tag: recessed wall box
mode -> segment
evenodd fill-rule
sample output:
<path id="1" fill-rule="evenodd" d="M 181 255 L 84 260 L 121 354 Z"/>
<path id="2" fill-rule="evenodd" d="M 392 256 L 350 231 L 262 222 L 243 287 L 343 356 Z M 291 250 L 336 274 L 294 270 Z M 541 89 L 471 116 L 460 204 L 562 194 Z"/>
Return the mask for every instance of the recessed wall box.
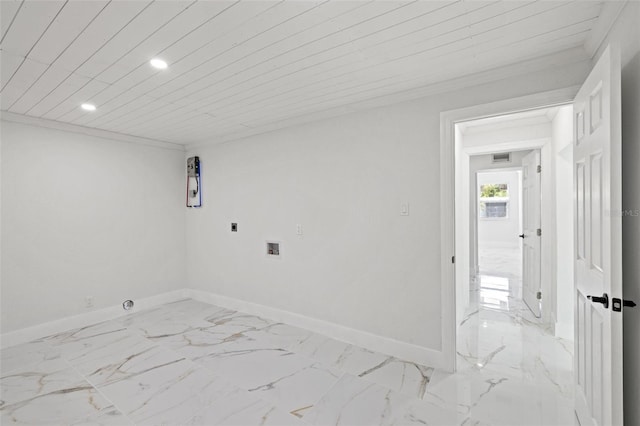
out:
<path id="1" fill-rule="evenodd" d="M 231 232 L 237 232 L 238 227 L 237 223 L 231 223 Z"/>
<path id="2" fill-rule="evenodd" d="M 275 241 L 267 241 L 266 244 L 266 252 L 267 256 L 272 257 L 279 257 L 280 255 L 280 243 Z"/>

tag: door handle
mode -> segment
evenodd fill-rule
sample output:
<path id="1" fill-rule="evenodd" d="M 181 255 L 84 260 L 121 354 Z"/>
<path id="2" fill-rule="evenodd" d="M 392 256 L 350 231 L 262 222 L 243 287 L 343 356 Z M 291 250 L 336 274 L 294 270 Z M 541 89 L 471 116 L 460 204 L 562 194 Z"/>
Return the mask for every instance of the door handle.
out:
<path id="1" fill-rule="evenodd" d="M 520 238 L 524 239 L 525 238 L 525 234 L 524 233 L 517 236 L 521 237 Z"/>
<path id="2" fill-rule="evenodd" d="M 619 298 L 613 298 L 612 301 L 612 310 L 615 312 L 621 312 L 622 310 L 622 306 L 628 307 L 632 308 L 636 306 L 635 302 L 631 300 L 623 300 Z"/>
<path id="3" fill-rule="evenodd" d="M 608 309 L 609 305 L 609 298 L 607 294 L 603 293 L 602 297 L 588 295 L 587 298 L 593 302 L 594 303 L 600 303 L 606 308 L 604 309 Z"/>

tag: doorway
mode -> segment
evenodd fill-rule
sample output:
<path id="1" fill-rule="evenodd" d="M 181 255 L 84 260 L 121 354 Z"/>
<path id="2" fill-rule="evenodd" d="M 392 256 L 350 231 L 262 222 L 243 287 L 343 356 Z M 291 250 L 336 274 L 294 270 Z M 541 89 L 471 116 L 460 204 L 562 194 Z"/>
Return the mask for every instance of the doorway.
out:
<path id="1" fill-rule="evenodd" d="M 522 229 L 522 167 L 512 167 L 500 169 L 484 169 L 482 165 L 486 163 L 486 157 L 494 157 L 490 154 L 470 157 L 471 170 L 475 172 L 475 184 L 472 189 L 473 205 L 470 218 L 472 222 L 471 252 L 475 255 L 475 275 L 472 279 L 472 287 L 478 290 L 477 304 L 485 309 L 506 310 L 512 309 L 515 303 L 522 303 L 522 281 L 523 275 L 522 242 L 519 236 Z"/>
<path id="2" fill-rule="evenodd" d="M 498 377 L 525 385 L 529 381 L 549 387 L 549 394 L 568 405 L 558 409 L 569 416 L 573 384 L 573 314 L 560 318 L 559 314 L 573 309 L 571 294 L 573 286 L 571 254 L 558 251 L 558 234 L 572 241 L 572 237 L 556 227 L 572 220 L 572 208 L 559 209 L 557 197 L 570 200 L 572 188 L 571 161 L 562 158 L 564 148 L 572 143 L 572 108 L 569 104 L 497 115 L 485 118 L 458 121 L 455 125 L 456 257 L 464 261 L 456 262 L 456 370 L 486 382 Z M 570 170 L 560 183 L 557 178 L 566 168 Z M 568 254 L 568 261 L 559 258 Z"/>
<path id="3" fill-rule="evenodd" d="M 543 335 L 555 337 L 560 312 L 568 311 L 575 316 L 575 343 L 565 350 L 572 356 L 575 352 L 575 381 L 570 367 L 572 387 L 575 393 L 574 415 L 565 423 L 573 423 L 577 416 L 583 424 L 619 424 L 622 418 L 622 357 L 621 224 L 620 216 L 610 213 L 621 211 L 621 179 L 620 52 L 616 45 L 606 47 L 579 90 L 568 88 L 446 112 L 441 114 L 441 217 L 441 259 L 442 301 L 444 317 L 442 332 L 443 363 L 453 371 L 462 364 L 460 357 L 469 364 L 476 359 L 475 368 L 485 369 L 485 360 L 493 361 L 506 348 L 504 344 L 482 358 L 475 355 L 466 358 L 459 350 L 458 327 L 473 317 L 480 317 L 480 309 L 461 319 L 460 304 L 469 301 L 470 261 L 468 208 L 470 196 L 462 188 L 469 183 L 469 159 L 473 147 L 463 146 L 458 124 L 473 120 L 498 117 L 513 111 L 525 112 L 541 106 L 571 105 L 567 126 L 557 132 L 565 138 L 566 144 L 541 143 L 541 258 Z M 522 359 L 513 368 L 520 371 L 531 358 L 531 352 L 537 353 L 534 362 L 547 367 L 539 350 L 543 347 L 521 339 L 528 352 L 521 351 Z M 560 269 L 565 273 L 573 272 L 568 304 L 558 305 Z M 560 262 L 559 233 L 573 229 L 567 242 L 576 248 L 569 253 L 570 263 Z M 557 199 L 562 181 L 552 178 L 562 173 L 553 166 L 564 163 L 568 163 L 569 176 L 565 182 L 572 188 L 563 199 Z M 557 215 L 563 202 L 570 207 L 571 216 L 565 229 L 558 225 L 561 220 Z M 506 141 L 500 149 L 511 150 L 518 144 Z M 544 374 L 558 387 L 546 368 Z M 590 271 L 590 281 L 584 279 L 585 271 Z M 487 379 L 494 387 L 500 384 Z M 493 362 L 499 369 L 501 363 Z"/>

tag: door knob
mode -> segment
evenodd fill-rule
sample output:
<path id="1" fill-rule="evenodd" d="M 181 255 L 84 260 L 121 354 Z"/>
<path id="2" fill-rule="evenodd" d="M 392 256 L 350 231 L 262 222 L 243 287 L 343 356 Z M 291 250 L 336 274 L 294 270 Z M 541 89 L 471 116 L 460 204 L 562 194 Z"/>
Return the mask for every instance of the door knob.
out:
<path id="1" fill-rule="evenodd" d="M 609 298 L 607 294 L 603 293 L 602 297 L 588 295 L 587 298 L 593 302 L 594 303 L 602 303 L 606 310 L 609 306 Z"/>
<path id="2" fill-rule="evenodd" d="M 519 237 L 523 239 L 525 238 L 525 234 L 523 233 L 524 234 L 520 234 Z"/>

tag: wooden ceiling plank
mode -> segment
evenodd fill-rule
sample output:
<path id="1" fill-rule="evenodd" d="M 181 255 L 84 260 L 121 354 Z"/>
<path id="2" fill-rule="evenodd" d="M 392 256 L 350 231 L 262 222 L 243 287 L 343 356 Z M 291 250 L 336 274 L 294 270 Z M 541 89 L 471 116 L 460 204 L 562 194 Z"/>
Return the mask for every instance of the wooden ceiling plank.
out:
<path id="1" fill-rule="evenodd" d="M 559 31 L 544 34 L 544 37 L 536 37 L 535 41 L 530 42 L 536 46 L 541 44 L 565 41 L 560 48 L 572 47 L 580 44 L 580 40 L 586 38 L 586 25 L 582 28 L 573 25 L 567 27 L 563 32 L 568 33 L 568 35 L 560 33 Z M 323 96 L 323 90 L 319 90 L 320 96 L 315 97 L 306 92 L 301 97 L 290 97 L 294 101 L 285 105 L 284 108 L 298 108 L 300 103 L 294 100 L 301 99 L 308 103 L 316 103 L 324 97 L 341 92 L 332 86 L 329 91 L 325 88 Z M 264 110 L 277 111 L 280 100 L 276 99 L 271 99 L 272 104 L 270 108 Z M 245 110 L 245 114 L 249 115 L 255 111 L 259 111 L 262 105 L 258 102 L 253 110 Z M 439 78 L 443 78 L 443 76 L 452 76 L 452 70 L 447 69 L 441 72 Z M 518 52 L 522 52 L 522 43 L 511 43 L 510 46 L 515 46 Z M 491 49 L 497 52 L 503 52 L 506 46 L 498 47 Z M 241 120 L 244 116 L 243 114 L 236 114 L 232 111 L 229 112 Z M 490 58 L 488 64 L 495 66 L 496 58 Z M 455 52 L 460 56 L 469 55 L 471 52 Z M 412 80 L 407 76 L 398 79 L 403 82 Z M 425 77 L 423 72 L 418 79 L 425 83 Z M 480 57 L 485 58 L 490 51 L 484 51 Z M 566 37 L 572 37 L 573 41 L 566 43 Z M 360 84 L 354 84 L 353 89 L 362 85 Z M 385 79 L 380 79 L 379 82 L 385 81 Z M 511 52 L 513 55 L 517 52 Z M 450 60 L 445 63 L 451 63 Z M 413 80 L 410 84 L 414 84 Z"/>
<path id="2" fill-rule="evenodd" d="M 462 10 L 466 10 L 466 13 L 475 13 L 482 11 L 485 15 L 492 16 L 499 12 L 508 13 L 517 6 L 520 2 L 511 2 L 509 8 L 492 9 L 481 3 L 476 4 L 474 1 L 474 6 L 470 7 L 465 4 L 454 4 L 459 8 L 451 8 L 438 10 L 439 14 L 435 14 L 427 17 L 431 18 L 429 23 L 420 21 L 414 23 L 418 24 L 419 32 L 424 34 L 420 37 L 429 39 L 436 36 L 441 32 L 442 24 L 447 23 L 453 18 L 463 23 L 456 28 L 465 30 L 468 26 L 465 20 L 465 16 L 460 14 Z M 367 48 L 379 48 L 380 45 L 405 36 L 417 33 L 412 27 L 406 27 L 402 25 L 403 32 L 399 35 L 392 36 L 388 39 L 386 35 L 376 42 L 371 46 L 363 46 L 362 49 L 366 55 Z M 341 54 L 329 59 L 325 62 L 338 60 L 345 57 L 353 57 L 353 51 L 348 48 Z M 255 86 L 264 86 L 264 83 L 260 82 Z M 257 75 L 258 78 L 264 78 L 264 75 Z M 425 29 L 429 29 L 430 33 L 425 33 Z M 343 67 L 343 64 L 338 64 L 338 67 Z M 199 96 L 204 96 L 204 90 L 201 95 Z M 384 33 L 377 32 L 383 36 Z M 460 9 L 464 6 L 467 9 Z M 219 95 L 225 92 L 218 92 Z M 253 93 L 253 89 L 248 91 Z M 355 62 L 358 62 L 357 57 Z M 351 59 L 352 63 L 355 60 Z M 324 66 L 324 63 L 319 64 Z"/>
<path id="3" fill-rule="evenodd" d="M 167 121 L 162 122 L 157 126 L 152 125 L 144 126 L 133 126 L 130 130 L 131 132 L 143 134 L 153 134 L 157 135 L 166 134 L 169 139 L 173 137 L 169 135 L 181 136 L 187 133 L 187 131 L 195 129 L 202 129 L 206 127 L 212 118 L 204 114 L 198 113 L 200 114 L 192 114 L 186 119 L 179 122 Z"/>
<path id="4" fill-rule="evenodd" d="M 80 117 L 72 122 L 75 124 L 80 125 L 86 125 L 90 121 L 100 117 L 104 116 L 113 112 L 113 109 L 109 110 L 108 108 L 105 108 L 101 102 L 104 91 L 97 94 L 93 97 L 93 102 L 97 108 L 97 114 L 87 115 Z M 127 103 L 136 99 L 139 98 L 139 95 L 135 93 L 124 93 L 119 97 L 119 101 L 123 103 Z"/>
<path id="5" fill-rule="evenodd" d="M 47 67 L 46 65 L 28 58 L 23 58 L 18 69 L 2 90 L 1 96 L 2 100 L 1 105 L 2 110 L 8 110 L 9 107 L 21 97 L 25 90 L 26 90 L 34 83 Z"/>
<path id="6" fill-rule="evenodd" d="M 172 80 L 182 73 L 190 70 L 202 60 L 203 54 L 202 50 L 212 43 L 217 43 L 219 38 L 232 31 L 274 5 L 270 2 L 246 2 L 244 3 L 234 3 L 233 7 L 226 8 L 219 18 L 216 14 L 215 19 L 208 21 L 205 25 L 190 33 L 182 39 L 166 47 L 161 53 L 171 65 L 169 72 L 158 73 L 138 84 L 152 83 L 146 89 L 145 93 Z"/>
<path id="7" fill-rule="evenodd" d="M 319 51 L 312 53 L 306 50 L 296 52 L 302 57 L 278 66 L 268 61 L 263 61 L 268 70 L 255 69 L 250 77 L 240 81 L 240 83 L 232 84 L 221 90 L 214 86 L 218 83 L 211 84 L 208 90 L 216 90 L 217 96 L 230 89 L 250 81 L 255 80 L 253 85 L 248 90 L 261 86 L 276 79 L 283 79 L 297 72 L 301 69 L 306 69 L 314 65 L 324 63 L 323 55 L 333 60 L 357 54 L 362 49 L 360 40 L 355 40 L 359 43 L 353 43 L 353 38 L 349 36 L 346 40 L 334 45 L 320 47 Z M 406 19 L 417 24 L 422 27 L 427 24 L 421 20 L 428 19 L 432 20 L 443 20 L 443 15 L 448 17 L 453 16 L 460 12 L 461 8 L 467 6 L 461 3 L 448 4 L 444 7 L 432 7 L 421 14 Z M 380 28 L 372 27 L 369 35 L 381 33 L 390 28 L 395 28 L 407 21 L 402 21 Z M 293 71 L 285 71 L 287 67 L 306 61 L 314 61 L 308 62 Z M 377 23 L 376 19 L 383 14 L 363 21 L 363 24 Z M 279 70 L 284 70 L 276 78 L 271 74 Z M 201 90 L 197 96 L 202 97 L 207 95 L 205 90 Z M 482 3 L 477 2 L 474 7 L 486 7 Z M 335 55 L 336 50 L 342 48 L 342 54 Z M 411 9 L 402 9 L 409 12 L 415 12 Z M 387 12 L 398 12 L 398 8 Z M 237 79 L 241 73 L 232 76 Z M 359 25 L 351 25 L 351 30 Z M 250 68 L 246 68 L 241 72 L 246 72 Z M 423 19 L 416 21 L 417 17 Z M 281 59 L 283 55 L 278 55 Z"/>
<path id="8" fill-rule="evenodd" d="M 143 79 L 150 78 L 149 74 L 130 76 L 142 67 L 150 68 L 149 59 L 156 57 L 161 57 L 171 64 L 171 58 L 166 57 L 163 53 L 170 46 L 178 42 L 214 19 L 235 3 L 231 1 L 199 1 L 180 13 L 145 40 L 119 58 L 117 62 L 125 64 L 120 69 L 129 69 L 120 76 L 113 76 L 114 84 L 126 87 Z"/>
<path id="9" fill-rule="evenodd" d="M 71 72 L 67 69 L 62 67 L 57 64 L 52 65 L 48 65 L 38 77 L 9 108 L 9 111 L 20 114 L 24 114 L 47 95 L 51 87 L 57 87 L 70 76 Z"/>
<path id="10" fill-rule="evenodd" d="M 50 26 L 55 18 L 67 2 L 60 0 L 53 0 L 49 1 L 28 1 L 24 2 L 11 27 L 5 36 L 0 48 L 9 52 L 15 55 L 27 57 L 29 53 Z"/>
<path id="11" fill-rule="evenodd" d="M 366 20 L 384 13 L 387 13 L 390 9 L 400 7 L 392 2 L 374 3 L 370 2 L 361 4 L 364 7 L 358 7 L 350 10 L 349 15 L 351 19 L 361 20 L 360 19 Z M 338 16 L 329 22 L 326 27 L 322 27 L 322 30 L 326 32 L 328 29 L 330 34 L 341 30 L 339 27 L 342 22 L 338 20 L 344 16 Z M 343 24 L 347 25 L 350 21 L 347 21 Z M 326 33 L 320 37 L 326 37 Z M 186 84 L 190 83 L 187 79 Z M 317 38 L 312 41 L 317 41 Z M 190 53 L 187 59 L 189 59 Z"/>
<path id="12" fill-rule="evenodd" d="M 81 34 L 57 59 L 71 70 L 75 72 L 84 63 L 88 61 L 95 55 L 112 39 L 136 17 L 140 14 L 151 4 L 149 0 L 130 2 L 110 2 L 92 22 Z M 68 97 L 72 97 L 75 93 L 70 93 Z M 92 78 L 95 76 L 84 76 Z M 56 89 L 54 87 L 49 93 Z"/>
<path id="13" fill-rule="evenodd" d="M 96 80 L 90 80 L 85 85 L 81 85 L 81 87 L 65 97 L 63 100 L 40 115 L 42 118 L 60 121 L 66 121 L 68 118 L 71 122 L 69 115 L 74 111 L 80 110 L 80 104 L 87 102 L 92 102 L 92 97 L 97 93 L 104 89 L 107 85 L 106 83 Z"/>
<path id="14" fill-rule="evenodd" d="M 197 80 L 190 80 L 183 79 L 181 87 L 173 92 L 169 92 L 165 95 L 169 101 L 184 98 L 184 93 L 191 94 L 199 92 L 200 88 L 209 86 L 214 74 L 220 79 L 224 79 L 226 75 L 232 75 L 250 65 L 258 55 L 263 55 L 270 50 L 282 49 L 283 41 L 292 40 L 299 42 L 299 37 L 310 29 L 327 22 L 337 14 L 354 7 L 352 3 L 346 2 L 338 3 L 340 7 L 328 7 L 333 3 L 323 2 L 313 8 L 306 10 L 302 13 L 290 18 L 269 30 L 268 36 L 255 38 L 250 43 L 246 43 L 233 49 L 230 49 L 218 58 L 213 67 L 208 67 Z"/>
<path id="15" fill-rule="evenodd" d="M 378 87 L 373 87 L 369 89 L 357 90 L 353 93 L 343 91 L 338 93 L 329 93 L 320 96 L 307 99 L 303 101 L 281 106 L 275 106 L 268 109 L 269 113 L 275 116 L 286 116 L 289 112 L 296 111 L 300 111 L 306 108 L 321 108 L 328 103 L 335 102 L 339 105 L 346 99 L 355 102 L 354 95 L 365 95 L 363 99 L 369 98 L 371 92 L 381 92 L 374 95 L 381 96 L 386 93 L 392 93 L 403 88 L 397 86 L 405 86 L 404 89 L 412 87 L 415 87 L 416 83 L 410 79 L 402 78 L 397 81 Z M 583 41 L 585 37 L 585 32 L 567 37 L 549 37 L 548 42 L 550 45 L 548 50 L 551 52 L 572 47 L 579 46 Z M 472 74 L 487 69 L 495 68 L 497 59 L 503 56 L 504 49 L 495 49 L 495 54 L 488 56 L 484 67 L 476 66 L 473 69 L 469 70 Z M 439 69 L 437 78 L 431 78 L 432 81 L 441 81 L 444 76 L 451 75 L 451 69 L 455 67 L 449 66 Z M 234 118 L 248 120 L 252 125 L 256 123 L 250 121 L 251 115 L 255 111 L 246 111 L 245 114 L 234 114 Z M 508 52 L 512 55 L 518 55 L 522 50 L 518 44 L 514 44 Z M 265 117 L 261 117 L 268 121 L 274 118 L 269 116 Z M 423 75 L 417 79 L 424 80 Z M 445 63 L 451 63 L 446 60 Z M 304 103 L 308 103 L 305 107 Z"/>
<path id="16" fill-rule="evenodd" d="M 463 43 L 465 43 L 465 38 L 468 35 L 465 35 L 464 28 L 462 28 L 462 35 L 461 33 L 457 39 L 455 35 L 452 38 L 451 33 L 447 34 L 450 40 L 447 41 L 443 44 L 437 35 L 437 32 L 433 34 L 428 34 L 428 37 L 424 37 L 433 45 L 438 40 L 442 45 L 454 44 L 454 42 L 459 40 Z M 301 81 L 304 86 L 305 83 L 311 76 L 304 77 L 304 72 L 297 80 L 293 80 L 287 79 L 286 83 L 275 89 L 276 92 L 282 88 L 290 87 L 300 81 Z M 349 64 L 339 63 L 332 69 L 338 69 L 343 70 L 348 69 Z M 326 69 L 319 68 L 316 73 L 324 76 L 328 74 L 328 70 Z M 352 63 L 360 65 L 360 69 L 362 69 L 363 60 L 353 60 Z M 251 89 L 246 92 L 250 93 L 250 97 L 257 97 L 257 93 Z M 207 106 L 197 103 L 198 107 L 207 109 Z M 399 54 L 402 50 L 397 48 L 394 53 Z M 415 54 L 410 51 L 407 54 L 405 50 L 405 55 L 410 55 Z M 309 73 L 313 73 L 313 67 L 308 70 Z M 274 93 L 274 89 L 273 88 L 270 93 Z M 216 111 L 214 108 L 212 111 L 214 114 Z M 454 46 L 453 49 L 458 48 Z M 549 7 L 547 5 L 547 10 Z"/>
<path id="17" fill-rule="evenodd" d="M 3 50 L 0 50 L 0 83 L 1 81 L 0 87 L 4 87 L 5 81 L 16 72 L 24 60 L 25 58 L 21 56 L 11 54 Z"/>
<path id="18" fill-rule="evenodd" d="M 237 28 L 237 22 L 233 22 L 233 18 L 248 21 L 254 16 L 254 13 L 259 14 L 275 6 L 270 2 L 249 2 L 247 3 L 233 3 L 234 7 L 227 7 L 221 15 L 225 20 L 214 19 L 207 22 L 207 24 L 188 34 L 183 40 L 189 40 L 194 42 L 194 37 L 205 38 L 206 41 L 199 48 L 195 49 L 192 53 L 213 42 L 211 37 L 215 37 L 221 33 L 224 34 Z M 163 51 L 163 57 L 167 58 L 171 64 L 170 69 L 164 72 L 154 72 L 151 76 L 144 79 L 148 72 L 146 68 L 138 67 L 133 74 L 138 74 L 143 75 L 143 79 L 132 86 L 126 87 L 126 83 L 121 85 L 121 81 L 109 88 L 107 93 L 101 99 L 107 104 L 105 108 L 114 109 L 119 107 L 110 101 L 118 98 L 121 94 L 133 91 L 141 95 L 150 93 L 150 90 L 143 91 L 138 86 L 146 82 L 151 81 L 157 82 L 160 81 L 171 81 L 171 76 L 174 76 L 184 64 L 181 63 L 182 57 L 172 61 L 169 51 L 175 49 L 177 45 L 186 48 L 190 46 L 182 46 L 182 42 L 174 43 Z M 187 70 L 191 69 L 187 66 Z"/>
<path id="19" fill-rule="evenodd" d="M 97 76 L 91 73 L 88 68 L 83 68 L 84 64 L 91 61 L 95 56 L 99 55 L 102 49 L 106 46 L 123 31 L 152 4 L 150 0 L 139 1 L 111 1 L 108 5 L 93 22 L 71 46 L 58 58 L 66 67 L 75 72 L 86 77 L 93 78 Z"/>
<path id="20" fill-rule="evenodd" d="M 4 1 L 0 2 L 0 44 L 1 46 L 6 35 L 10 29 L 13 24 L 14 20 L 23 4 L 23 0 L 11 0 L 9 1 Z"/>
<path id="21" fill-rule="evenodd" d="M 162 1 L 152 3 L 144 12 L 138 15 L 102 48 L 99 53 L 86 62 L 78 69 L 78 73 L 95 76 L 105 82 L 112 84 L 131 71 L 132 65 L 138 65 L 141 60 L 149 60 L 148 55 L 153 52 L 146 52 L 143 58 L 135 58 L 135 62 L 131 62 L 129 54 L 188 10 L 195 3 L 191 1 Z"/>
<path id="22" fill-rule="evenodd" d="M 393 19 L 413 19 L 406 17 L 418 12 L 419 9 L 415 9 L 416 5 L 425 5 L 425 2 L 407 3 L 396 3 L 394 2 L 382 9 L 382 12 L 368 17 L 362 21 L 350 25 L 345 28 L 339 28 L 331 33 L 315 39 L 311 42 L 305 44 L 305 50 L 300 49 L 300 45 L 290 50 L 290 52 L 296 51 L 298 55 L 310 55 L 309 51 L 314 51 L 312 49 L 331 50 L 335 44 L 342 45 L 351 43 L 351 38 L 348 31 L 356 27 L 366 25 L 370 26 L 375 24 L 380 18 Z M 181 96 L 186 96 L 200 92 L 204 88 L 212 88 L 220 83 L 207 83 L 204 87 L 192 87 L 194 83 L 190 81 L 188 85 L 183 87 L 189 87 L 190 92 L 183 92 Z M 269 73 L 273 71 L 274 67 L 270 62 L 269 67 Z M 432 11 L 435 6 L 429 3 L 429 11 Z M 270 60 L 264 60 L 260 63 L 266 63 Z M 245 67 L 241 71 L 245 71 L 249 68 Z M 235 76 L 239 72 L 231 73 Z M 277 57 L 285 57 L 282 54 Z M 404 14 L 398 13 L 403 10 Z M 175 101 L 177 97 L 170 100 Z M 317 42 L 322 41 L 322 43 Z"/>
<path id="23" fill-rule="evenodd" d="M 54 108 L 70 94 L 76 91 L 89 83 L 90 79 L 86 77 L 81 76 L 72 73 L 63 83 L 57 86 L 50 93 L 27 112 L 27 115 L 38 117 L 40 117 L 50 110 Z"/>
<path id="24" fill-rule="evenodd" d="M 52 23 L 45 34 L 38 42 L 31 51 L 27 57 L 48 64 L 53 64 L 58 58 L 93 21 L 107 5 L 108 1 L 104 0 L 94 1 L 72 1 L 68 3 Z"/>
<path id="25" fill-rule="evenodd" d="M 106 121 L 102 121 L 95 123 L 98 125 L 111 125 L 128 127 L 132 127 L 141 122 L 146 122 L 150 120 L 172 120 L 177 112 L 184 107 L 173 104 L 165 103 L 157 100 L 153 100 L 138 107 L 135 104 L 130 106 L 130 113 L 123 118 L 112 118 Z M 135 112 L 135 116 L 132 116 L 131 112 Z M 193 111 L 189 111 L 190 115 L 194 113 Z M 118 111 L 120 114 L 122 111 Z"/>
<path id="26" fill-rule="evenodd" d="M 247 43 L 260 37 L 269 37 L 272 30 L 285 22 L 298 16 L 317 6 L 318 2 L 298 2 L 290 4 L 282 2 L 260 14 L 260 18 L 229 33 L 208 46 L 199 53 L 203 56 L 198 64 L 172 81 L 150 92 L 153 97 L 166 96 L 176 91 L 194 84 L 205 78 L 226 62 L 225 56 L 236 50 L 240 49 L 241 54 Z"/>

